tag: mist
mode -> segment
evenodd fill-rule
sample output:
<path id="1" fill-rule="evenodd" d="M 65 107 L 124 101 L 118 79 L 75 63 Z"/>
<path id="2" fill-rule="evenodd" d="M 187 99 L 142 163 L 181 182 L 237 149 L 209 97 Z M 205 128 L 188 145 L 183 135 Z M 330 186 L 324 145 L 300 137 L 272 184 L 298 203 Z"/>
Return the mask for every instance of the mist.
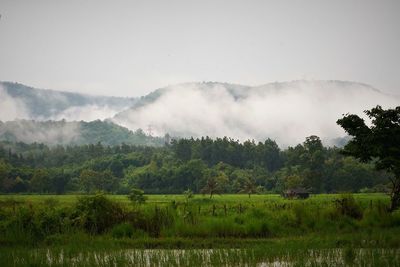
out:
<path id="1" fill-rule="evenodd" d="M 17 99 L 12 98 L 2 86 L 0 84 L 0 121 L 8 121 L 18 119 L 27 119 L 29 118 L 29 114 L 24 103 L 21 101 Z"/>
<path id="2" fill-rule="evenodd" d="M 125 108 L 114 108 L 109 106 L 89 105 L 83 106 L 74 106 L 66 109 L 61 112 L 50 117 L 49 119 L 54 120 L 60 120 L 64 119 L 68 121 L 84 121 L 89 122 L 95 120 L 103 120 L 111 117 L 122 111 Z"/>
<path id="3" fill-rule="evenodd" d="M 13 83 L 4 83 L 4 87 L 0 81 L 0 121 L 9 121 L 21 119 L 42 121 L 53 120 L 82 121 L 91 121 L 99 119 L 102 120 L 112 117 L 119 112 L 129 107 L 133 103 L 127 98 L 108 97 L 84 95 L 76 93 L 61 92 L 52 90 L 45 90 L 28 87 L 21 84 Z"/>
<path id="4" fill-rule="evenodd" d="M 295 145 L 304 141 L 305 137 L 312 135 L 317 135 L 328 145 L 334 144 L 334 139 L 345 136 L 344 132 L 335 122 L 346 113 L 354 113 L 362 115 L 364 110 L 369 109 L 379 104 L 386 108 L 394 107 L 400 103 L 399 97 L 385 94 L 367 85 L 358 83 L 335 81 L 296 81 L 285 83 L 274 83 L 256 87 L 235 87 L 229 84 L 209 83 L 196 83 L 171 86 L 163 90 L 160 96 L 150 103 L 135 107 L 116 116 L 113 121 L 133 130 L 139 128 L 146 129 L 151 128 L 153 134 L 158 135 L 171 134 L 172 136 L 193 137 L 207 136 L 214 137 L 221 137 L 226 136 L 241 140 L 253 139 L 257 141 L 263 141 L 267 138 L 275 139 L 281 146 Z"/>
<path id="5" fill-rule="evenodd" d="M 127 107 L 123 105 L 120 107 L 105 105 L 98 105 L 90 104 L 79 106 L 70 106 L 68 100 L 62 93 L 55 91 L 35 91 L 32 98 L 25 97 L 17 97 L 10 95 L 6 89 L 0 85 L 0 139 L 30 143 L 37 142 L 51 145 L 58 144 L 69 144 L 74 143 L 80 139 L 81 135 L 80 121 L 86 121 L 103 120 L 113 116 Z M 40 107 L 40 101 L 45 101 L 49 103 L 56 103 L 60 106 L 65 106 L 68 108 L 51 109 L 43 111 Z M 36 102 L 38 104 L 32 105 L 31 102 Z M 32 107 L 39 107 L 35 111 Z"/>
<path id="6" fill-rule="evenodd" d="M 43 122 L 37 122 L 29 120 L 16 120 L 14 121 L 10 121 L 3 123 L 0 122 L 0 137 L 5 138 L 10 141 L 15 141 L 27 143 L 42 143 L 50 145 L 58 144 L 63 145 L 72 143 L 80 138 L 80 126 L 79 122 L 71 122 L 67 123 L 66 121 L 56 122 L 49 121 Z"/>

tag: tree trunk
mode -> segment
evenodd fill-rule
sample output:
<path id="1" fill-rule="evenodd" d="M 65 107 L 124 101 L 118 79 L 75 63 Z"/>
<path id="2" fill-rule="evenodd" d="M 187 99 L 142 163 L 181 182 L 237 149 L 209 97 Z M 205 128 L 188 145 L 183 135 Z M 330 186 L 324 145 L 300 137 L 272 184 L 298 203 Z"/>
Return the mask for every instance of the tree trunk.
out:
<path id="1" fill-rule="evenodd" d="M 391 202 L 390 211 L 392 212 L 398 208 L 400 207 L 400 178 L 396 178 L 393 182 L 393 185 L 391 193 Z"/>

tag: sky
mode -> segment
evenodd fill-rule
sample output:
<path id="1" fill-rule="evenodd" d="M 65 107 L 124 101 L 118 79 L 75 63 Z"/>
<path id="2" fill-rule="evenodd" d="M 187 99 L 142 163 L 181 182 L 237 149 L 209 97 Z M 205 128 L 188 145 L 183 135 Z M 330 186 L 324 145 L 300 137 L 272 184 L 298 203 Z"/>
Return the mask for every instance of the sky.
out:
<path id="1" fill-rule="evenodd" d="M 396 0 L 338 0 L 334 1 L 314 0 L 239 1 L 231 0 L 197 1 L 183 0 L 155 1 L 151 0 L 141 1 L 71 1 L 39 0 L 34 1 L 0 0 L 0 81 L 14 81 L 40 88 L 47 88 L 93 94 L 125 96 L 140 96 L 167 85 L 195 81 L 214 81 L 252 85 L 258 85 L 272 82 L 304 79 L 311 80 L 346 80 L 366 83 L 388 93 L 400 94 L 400 1 Z"/>

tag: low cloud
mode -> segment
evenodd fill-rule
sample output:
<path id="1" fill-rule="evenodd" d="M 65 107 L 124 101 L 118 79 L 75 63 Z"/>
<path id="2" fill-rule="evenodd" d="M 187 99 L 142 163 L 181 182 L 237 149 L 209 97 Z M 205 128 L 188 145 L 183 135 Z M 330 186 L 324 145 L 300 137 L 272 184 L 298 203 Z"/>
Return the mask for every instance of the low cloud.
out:
<path id="1" fill-rule="evenodd" d="M 27 120 L 16 120 L 14 121 L 10 121 L 1 124 L 0 131 L 0 138 L 6 138 L 6 140 L 17 141 L 28 143 L 39 142 L 37 143 L 54 144 L 67 144 L 74 143 L 80 136 L 80 126 L 79 122 L 72 122 L 68 123 L 65 121 L 58 122 L 48 121 L 42 122 L 38 122 Z"/>
<path id="2" fill-rule="evenodd" d="M 293 145 L 303 142 L 306 136 L 318 135 L 329 145 L 334 139 L 345 135 L 344 131 L 336 124 L 336 120 L 346 113 L 356 113 L 362 115 L 362 111 L 373 107 L 379 104 L 385 107 L 393 107 L 400 104 L 399 97 L 386 95 L 364 84 L 335 81 L 296 81 L 295 82 L 268 84 L 264 86 L 248 88 L 215 83 L 189 84 L 180 85 L 167 88 L 155 101 L 121 113 L 114 118 L 115 122 L 134 130 L 138 128 L 147 129 L 150 125 L 154 134 L 161 135 L 168 133 L 174 136 L 196 137 L 205 136 L 217 137 L 228 136 L 242 140 L 251 139 L 262 141 L 268 138 L 274 139 L 282 146 Z"/>
<path id="3" fill-rule="evenodd" d="M 114 115 L 123 110 L 122 108 L 118 109 L 108 106 L 88 105 L 83 106 L 73 106 L 64 110 L 60 113 L 54 115 L 49 118 L 55 120 L 60 120 L 64 119 L 68 121 L 87 121 L 87 122 L 95 120 L 102 120 L 113 117 Z"/>

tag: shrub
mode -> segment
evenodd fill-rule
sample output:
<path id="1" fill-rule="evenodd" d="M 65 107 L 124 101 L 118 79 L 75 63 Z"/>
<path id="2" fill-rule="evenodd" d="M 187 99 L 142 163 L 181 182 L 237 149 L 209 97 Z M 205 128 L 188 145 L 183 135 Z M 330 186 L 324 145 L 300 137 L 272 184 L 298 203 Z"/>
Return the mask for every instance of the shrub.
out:
<path id="1" fill-rule="evenodd" d="M 128 196 L 129 200 L 135 204 L 141 204 L 145 203 L 146 199 L 147 199 L 145 195 L 144 197 L 144 191 L 139 189 L 133 188 L 129 194 Z"/>
<path id="2" fill-rule="evenodd" d="M 74 220 L 88 232 L 94 234 L 102 233 L 114 225 L 120 222 L 124 219 L 125 215 L 121 207 L 118 203 L 112 201 L 106 197 L 102 194 L 97 194 L 93 196 L 87 196 L 79 198 L 75 208 Z"/>

